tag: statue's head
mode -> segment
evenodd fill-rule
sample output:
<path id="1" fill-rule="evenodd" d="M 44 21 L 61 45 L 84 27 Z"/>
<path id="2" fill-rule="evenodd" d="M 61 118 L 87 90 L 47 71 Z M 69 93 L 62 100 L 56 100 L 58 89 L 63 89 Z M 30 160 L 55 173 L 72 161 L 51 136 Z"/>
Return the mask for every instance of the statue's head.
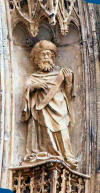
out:
<path id="1" fill-rule="evenodd" d="M 36 43 L 32 50 L 30 55 L 35 65 L 37 65 L 38 68 L 42 71 L 49 71 L 53 70 L 55 63 L 54 64 L 56 53 L 56 45 L 49 41 L 45 40 L 41 40 L 40 42 Z"/>

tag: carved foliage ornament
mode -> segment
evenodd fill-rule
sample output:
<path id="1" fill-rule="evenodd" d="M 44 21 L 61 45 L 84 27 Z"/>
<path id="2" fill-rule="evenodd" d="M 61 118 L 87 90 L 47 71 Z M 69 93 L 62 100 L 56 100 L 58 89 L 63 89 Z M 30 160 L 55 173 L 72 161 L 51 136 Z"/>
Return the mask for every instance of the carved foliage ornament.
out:
<path id="1" fill-rule="evenodd" d="M 14 8 L 14 10 L 16 10 L 18 15 L 27 23 L 28 27 L 29 30 L 33 37 L 37 35 L 38 33 L 38 28 L 40 23 L 43 18 L 47 18 L 49 22 L 49 24 L 54 25 L 56 24 L 56 21 L 58 21 L 60 28 L 60 30 L 62 35 L 66 35 L 68 31 L 68 27 L 70 23 L 71 19 L 72 11 L 73 13 L 74 3 L 77 1 L 75 0 L 9 0 L 10 6 Z"/>

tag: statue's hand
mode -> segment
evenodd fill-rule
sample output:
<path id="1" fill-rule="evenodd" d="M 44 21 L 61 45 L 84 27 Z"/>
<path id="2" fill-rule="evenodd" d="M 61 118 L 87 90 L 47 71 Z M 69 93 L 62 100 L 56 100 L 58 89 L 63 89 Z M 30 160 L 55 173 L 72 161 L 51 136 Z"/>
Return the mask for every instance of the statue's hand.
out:
<path id="1" fill-rule="evenodd" d="M 34 89 L 44 89 L 44 90 L 48 88 L 47 84 L 44 82 L 38 82 L 40 83 L 35 83 L 31 84 L 30 89 L 32 91 L 34 91 Z"/>
<path id="2" fill-rule="evenodd" d="M 72 83 L 72 71 L 70 69 L 64 68 L 63 67 L 62 71 L 64 75 L 65 80 L 68 85 Z"/>

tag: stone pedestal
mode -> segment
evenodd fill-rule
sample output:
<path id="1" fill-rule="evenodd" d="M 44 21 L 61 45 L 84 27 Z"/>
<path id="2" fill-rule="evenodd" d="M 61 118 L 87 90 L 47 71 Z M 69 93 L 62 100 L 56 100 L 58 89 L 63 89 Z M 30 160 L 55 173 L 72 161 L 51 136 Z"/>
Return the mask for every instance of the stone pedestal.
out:
<path id="1" fill-rule="evenodd" d="M 15 193 L 59 193 L 57 192 L 62 193 L 86 193 L 85 189 L 87 181 L 88 183 L 90 178 L 90 177 L 86 175 L 82 174 L 70 169 L 63 161 L 53 160 L 50 160 L 46 161 L 42 161 L 32 165 L 28 166 L 22 166 L 10 169 L 12 172 L 12 189 L 14 192 Z"/>

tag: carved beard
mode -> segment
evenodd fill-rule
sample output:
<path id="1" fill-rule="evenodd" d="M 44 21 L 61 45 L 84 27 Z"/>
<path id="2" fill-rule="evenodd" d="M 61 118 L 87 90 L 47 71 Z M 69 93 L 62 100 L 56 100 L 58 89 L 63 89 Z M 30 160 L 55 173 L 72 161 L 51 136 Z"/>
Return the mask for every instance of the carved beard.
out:
<path id="1" fill-rule="evenodd" d="M 48 60 L 46 61 L 45 59 L 44 61 L 40 61 L 40 63 L 38 63 L 38 68 L 41 70 L 46 72 L 47 70 L 49 72 L 53 70 L 54 66 L 54 64 L 52 60 Z"/>

